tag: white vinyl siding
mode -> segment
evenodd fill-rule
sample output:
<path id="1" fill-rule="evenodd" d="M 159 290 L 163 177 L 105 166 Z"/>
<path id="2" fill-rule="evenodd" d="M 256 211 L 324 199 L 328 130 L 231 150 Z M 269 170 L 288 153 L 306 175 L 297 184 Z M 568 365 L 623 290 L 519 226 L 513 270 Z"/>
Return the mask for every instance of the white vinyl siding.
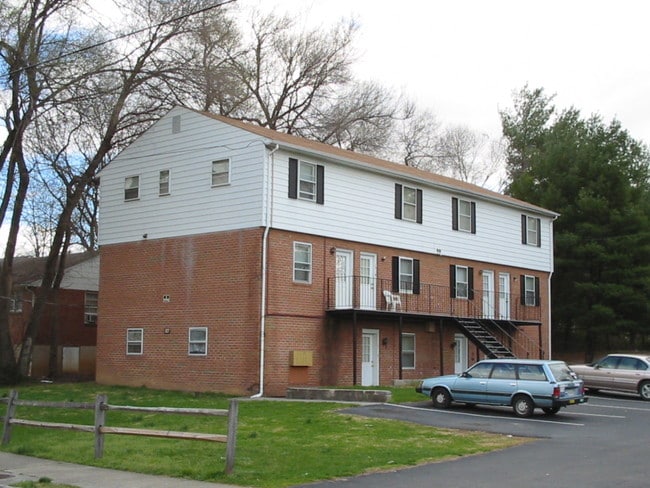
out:
<path id="1" fill-rule="evenodd" d="M 266 197 L 265 186 L 267 150 L 259 137 L 189 110 L 178 108 L 172 110 L 170 116 L 163 117 L 101 171 L 101 206 L 99 236 L 101 245 L 138 241 L 146 233 L 149 239 L 192 235 L 257 227 L 264 225 Z M 231 161 L 230 184 L 213 189 L 211 183 L 211 162 L 227 159 Z M 135 166 L 140 176 L 138 205 L 124 203 L 124 178 L 133 175 Z M 164 198 L 159 198 L 159 175 L 161 167 L 169 170 L 173 178 L 173 193 Z M 172 135 L 172 116 L 181 113 L 183 131 Z"/>

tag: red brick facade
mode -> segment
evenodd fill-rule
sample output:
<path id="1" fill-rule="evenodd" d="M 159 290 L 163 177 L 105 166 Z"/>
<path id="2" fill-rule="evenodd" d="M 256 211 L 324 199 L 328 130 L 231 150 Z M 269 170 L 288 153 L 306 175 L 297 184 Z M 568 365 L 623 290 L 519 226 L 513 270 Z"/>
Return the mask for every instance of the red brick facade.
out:
<path id="1" fill-rule="evenodd" d="M 328 312 L 331 282 L 336 273 L 336 248 L 354 252 L 354 275 L 360 275 L 359 256 L 361 252 L 375 253 L 377 257 L 377 278 L 391 280 L 391 258 L 396 255 L 420 259 L 420 281 L 449 288 L 449 265 L 473 266 L 476 285 L 481 269 L 510 273 L 513 281 L 512 292 L 519 293 L 514 281 L 522 273 L 540 278 L 541 326 L 530 327 L 533 338 L 542 337 L 541 350 L 548 350 L 548 274 L 452 259 L 444 256 L 423 254 L 271 229 L 268 239 L 266 306 L 263 322 L 261 313 L 263 228 L 102 246 L 97 363 L 97 382 L 102 383 L 197 391 L 220 391 L 237 394 L 256 394 L 260 388 L 260 329 L 264 321 L 264 395 L 284 396 L 287 386 L 343 386 L 361 382 L 362 329 L 379 330 L 379 384 L 392 385 L 395 379 L 415 379 L 454 371 L 454 327 L 437 317 L 404 317 L 401 323 L 389 314 L 360 315 L 356 323 L 348 316 Z M 293 281 L 293 242 L 310 243 L 312 250 L 311 284 Z M 400 370 L 400 333 L 415 333 L 416 368 Z M 188 331 L 190 327 L 208 327 L 207 355 L 203 356 L 188 355 Z M 143 354 L 126 355 L 127 328 L 143 328 Z M 308 351 L 313 359 L 310 366 L 291 366 L 293 351 Z M 480 357 L 476 347 L 469 346 L 469 364 Z"/>

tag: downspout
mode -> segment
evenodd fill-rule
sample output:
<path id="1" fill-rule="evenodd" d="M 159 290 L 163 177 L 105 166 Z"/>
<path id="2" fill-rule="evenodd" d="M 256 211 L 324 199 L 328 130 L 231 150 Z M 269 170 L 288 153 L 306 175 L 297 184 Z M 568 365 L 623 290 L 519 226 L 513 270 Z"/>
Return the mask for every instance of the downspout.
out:
<path id="1" fill-rule="evenodd" d="M 552 315 L 551 308 L 552 310 L 551 293 L 551 283 L 554 270 L 554 238 L 553 225 L 558 216 L 554 216 L 549 225 L 549 246 L 551 270 L 549 274 L 547 289 L 548 303 L 548 345 L 548 359 L 552 359 Z"/>
<path id="2" fill-rule="evenodd" d="M 274 163 L 274 153 L 279 149 L 279 145 L 275 144 L 268 154 L 270 165 L 270 169 L 266 176 L 266 201 L 265 226 L 263 236 L 262 263 L 262 270 L 260 316 L 260 354 L 259 377 L 259 392 L 250 398 L 259 398 L 263 396 L 264 392 L 265 352 L 265 326 L 266 304 L 267 265 L 268 245 L 268 238 L 271 226 L 272 208 L 273 171 Z"/>

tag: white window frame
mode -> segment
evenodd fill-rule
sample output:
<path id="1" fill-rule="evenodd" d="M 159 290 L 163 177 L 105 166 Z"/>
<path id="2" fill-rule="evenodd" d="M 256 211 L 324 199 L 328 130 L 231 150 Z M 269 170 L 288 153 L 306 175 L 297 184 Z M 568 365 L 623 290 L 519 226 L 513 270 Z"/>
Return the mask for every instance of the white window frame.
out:
<path id="1" fill-rule="evenodd" d="M 311 284 L 312 280 L 312 243 L 294 242 L 293 247 L 293 281 L 297 283 L 306 283 Z M 307 260 L 299 259 L 299 255 L 307 252 Z M 306 277 L 300 277 L 297 275 L 306 273 Z"/>
<path id="2" fill-rule="evenodd" d="M 85 291 L 84 298 L 84 325 L 97 325 L 98 299 L 98 292 L 94 291 Z"/>
<path id="3" fill-rule="evenodd" d="M 188 355 L 193 356 L 206 356 L 208 352 L 208 327 L 190 327 L 188 330 Z M 200 331 L 204 333 L 204 337 L 201 339 L 192 338 L 193 332 L 198 332 Z"/>
<path id="4" fill-rule="evenodd" d="M 524 275 L 524 306 L 536 306 L 537 301 L 536 290 L 536 280 L 535 276 L 529 275 Z"/>
<path id="5" fill-rule="evenodd" d="M 124 183 L 124 201 L 134 201 L 139 200 L 140 196 L 140 175 L 132 175 L 125 177 Z M 130 192 L 132 194 L 135 189 L 135 196 L 129 196 Z M 135 181 L 135 187 L 133 184 Z"/>
<path id="6" fill-rule="evenodd" d="M 144 335 L 144 328 L 127 328 L 126 341 L 126 355 L 143 355 Z M 130 346 L 135 346 L 133 345 L 138 345 L 139 351 L 135 352 L 130 350 Z M 130 337 L 131 333 L 139 333 L 139 338 L 134 338 Z"/>
<path id="7" fill-rule="evenodd" d="M 458 230 L 471 233 L 472 229 L 472 201 L 462 199 L 458 198 Z M 466 212 L 462 211 L 466 209 Z"/>
<path id="8" fill-rule="evenodd" d="M 414 259 L 400 256 L 399 259 L 399 293 L 412 294 L 414 286 L 414 277 L 415 270 Z M 408 263 L 410 263 L 410 273 L 408 270 L 404 270 L 404 266 Z"/>
<path id="9" fill-rule="evenodd" d="M 164 170 L 160 170 L 159 175 L 159 196 L 165 196 L 170 195 L 171 191 L 171 171 L 168 169 Z"/>
<path id="10" fill-rule="evenodd" d="M 414 370 L 416 363 L 416 334 L 412 333 L 402 333 L 402 349 L 401 353 L 402 363 L 402 370 Z M 412 349 L 405 349 L 404 345 L 405 341 L 403 340 L 407 337 L 412 338 Z M 412 356 L 412 366 L 405 366 L 404 355 Z"/>
<path id="11" fill-rule="evenodd" d="M 417 188 L 407 186 L 403 184 L 402 189 L 402 219 L 408 221 L 413 222 L 417 222 L 418 208 L 417 209 L 418 199 L 417 195 L 418 193 Z M 413 198 L 408 198 L 407 198 L 407 191 L 409 196 Z"/>
<path id="12" fill-rule="evenodd" d="M 211 166 L 211 187 L 218 187 L 228 185 L 230 184 L 231 172 L 231 162 L 229 158 L 224 158 L 226 159 L 221 159 L 212 161 Z M 226 170 L 220 169 L 224 164 L 226 166 Z"/>
<path id="13" fill-rule="evenodd" d="M 466 266 L 456 265 L 455 270 L 455 298 L 465 299 L 469 299 L 469 268 Z M 460 276 L 464 273 L 464 277 Z"/>
<path id="14" fill-rule="evenodd" d="M 302 200 L 313 201 L 314 203 L 317 199 L 317 194 L 318 190 L 317 186 L 318 176 L 318 169 L 316 164 L 311 163 L 300 160 L 298 163 L 298 198 Z M 311 169 L 311 174 L 307 174 L 306 168 Z"/>

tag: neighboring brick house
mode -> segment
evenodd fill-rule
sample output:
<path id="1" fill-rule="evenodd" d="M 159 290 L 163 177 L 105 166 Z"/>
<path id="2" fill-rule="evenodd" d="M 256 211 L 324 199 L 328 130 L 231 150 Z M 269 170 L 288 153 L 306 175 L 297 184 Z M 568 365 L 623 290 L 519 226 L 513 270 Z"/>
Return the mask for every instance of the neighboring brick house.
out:
<path id="1" fill-rule="evenodd" d="M 60 288 L 46 305 L 39 324 L 39 328 L 34 344 L 30 376 L 37 378 L 50 377 L 51 344 L 56 352 L 56 375 L 77 378 L 95 378 L 95 355 L 97 328 L 97 316 L 99 277 L 99 256 L 97 252 L 70 254 L 66 258 L 66 269 Z M 13 288 L 14 292 L 11 301 L 9 320 L 11 336 L 17 355 L 31 314 L 34 295 L 40 285 L 44 270 L 46 258 L 18 257 L 14 259 Z"/>
<path id="2" fill-rule="evenodd" d="M 467 183 L 215 115 L 175 107 L 102 170 L 100 226 L 101 260 L 97 368 L 97 382 L 158 388 L 283 396 L 288 386 L 379 385 L 457 371 L 483 356 L 550 357 L 550 321 L 549 288 L 553 267 L 552 230 L 555 213 Z"/>

